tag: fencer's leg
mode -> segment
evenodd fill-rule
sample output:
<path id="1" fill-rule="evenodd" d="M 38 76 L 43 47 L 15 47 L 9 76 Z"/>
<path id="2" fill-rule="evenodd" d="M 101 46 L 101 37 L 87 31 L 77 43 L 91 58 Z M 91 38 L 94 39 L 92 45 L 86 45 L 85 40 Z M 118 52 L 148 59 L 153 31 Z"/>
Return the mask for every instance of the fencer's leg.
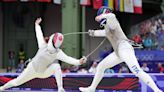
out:
<path id="1" fill-rule="evenodd" d="M 55 78 L 57 83 L 58 88 L 58 92 L 65 92 L 65 91 L 63 87 L 62 73 L 60 65 L 61 64 L 55 63 L 49 66 L 49 67 L 45 72 L 43 76 L 44 76 L 44 78 L 50 77 L 51 75 L 55 74 Z"/>
<path id="2" fill-rule="evenodd" d="M 63 84 L 62 73 L 61 69 L 60 64 L 55 64 L 55 76 L 58 87 L 58 92 L 65 92 L 64 87 L 63 89 Z"/>
<path id="3" fill-rule="evenodd" d="M 120 55 L 121 59 L 123 59 L 124 62 L 125 60 L 125 62 L 128 66 L 132 73 L 133 73 L 138 77 L 143 80 L 146 84 L 154 90 L 154 92 L 162 92 L 157 86 L 151 77 L 141 69 L 140 65 L 139 65 L 134 53 L 134 50 L 129 49 L 125 49 L 125 51 L 124 49 Z M 124 53 L 125 52 L 127 53 Z"/>
<path id="4" fill-rule="evenodd" d="M 116 55 L 114 51 L 113 53 L 112 53 L 109 55 L 99 63 L 96 69 L 96 74 L 95 75 L 92 83 L 91 86 L 87 87 L 89 88 L 80 87 L 79 90 L 83 92 L 95 92 L 95 90 L 98 85 L 102 79 L 103 78 L 105 69 L 110 68 L 122 62 L 120 60 Z"/>
<path id="5" fill-rule="evenodd" d="M 16 78 L 10 81 L 4 85 L 0 87 L 0 91 L 2 91 L 9 88 L 21 85 L 22 84 L 36 77 L 35 74 L 32 64 L 29 64 L 25 70 Z"/>

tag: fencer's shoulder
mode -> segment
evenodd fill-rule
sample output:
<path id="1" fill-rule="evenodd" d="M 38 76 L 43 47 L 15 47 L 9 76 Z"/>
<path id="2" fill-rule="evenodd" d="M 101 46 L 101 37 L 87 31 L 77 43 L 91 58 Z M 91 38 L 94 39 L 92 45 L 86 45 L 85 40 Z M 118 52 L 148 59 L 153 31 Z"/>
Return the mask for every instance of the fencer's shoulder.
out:
<path id="1" fill-rule="evenodd" d="M 58 55 L 56 56 L 61 56 L 66 55 L 61 49 L 58 49 L 56 54 Z"/>
<path id="2" fill-rule="evenodd" d="M 60 49 L 59 48 L 55 51 L 57 51 L 57 53 L 65 53 Z"/>
<path id="3" fill-rule="evenodd" d="M 108 13 L 107 16 L 109 16 L 111 18 L 115 18 L 117 16 L 113 13 Z"/>
<path id="4" fill-rule="evenodd" d="M 46 48 L 47 48 L 47 44 L 45 43 L 46 44 L 42 44 L 39 48 L 38 50 L 42 50 Z"/>

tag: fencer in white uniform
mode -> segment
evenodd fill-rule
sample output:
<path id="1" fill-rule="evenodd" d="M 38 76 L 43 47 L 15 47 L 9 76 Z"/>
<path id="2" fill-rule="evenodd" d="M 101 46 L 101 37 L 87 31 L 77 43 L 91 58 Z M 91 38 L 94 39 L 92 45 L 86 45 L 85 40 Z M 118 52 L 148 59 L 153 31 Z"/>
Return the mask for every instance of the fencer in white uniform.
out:
<path id="1" fill-rule="evenodd" d="M 59 47 L 62 45 L 64 38 L 62 34 L 60 33 L 55 33 L 51 35 L 49 40 L 48 43 L 45 42 L 42 31 L 40 25 L 39 25 L 42 20 L 43 19 L 39 18 L 35 21 L 35 30 L 38 44 L 38 48 L 39 48 L 36 54 L 32 59 L 31 61 L 22 73 L 16 78 L 10 81 L 4 85 L 0 87 L 0 91 L 2 91 L 9 88 L 13 87 L 18 86 L 26 82 L 35 78 L 47 78 L 51 76 L 51 75 L 55 75 L 56 80 L 58 88 L 58 92 L 65 92 L 64 87 L 63 89 L 62 75 L 61 68 L 58 62 L 56 62 L 56 60 L 60 60 L 69 64 L 76 65 L 80 65 L 86 62 L 86 58 L 84 57 L 79 60 L 66 55 Z"/>
<path id="2" fill-rule="evenodd" d="M 104 74 L 105 69 L 110 68 L 120 63 L 125 62 L 131 71 L 133 73 L 142 80 L 150 87 L 155 91 L 153 92 L 162 92 L 157 86 L 154 82 L 150 76 L 141 69 L 135 56 L 134 50 L 128 39 L 123 32 L 123 31 L 115 15 L 110 8 L 103 6 L 98 11 L 95 20 L 101 24 L 99 25 L 104 27 L 104 29 L 102 30 L 89 30 L 89 32 L 90 36 L 97 37 L 106 37 L 110 42 L 114 50 L 114 52 L 113 52 L 105 58 L 98 64 L 95 76 L 94 77 L 92 84 L 88 87 L 80 87 L 79 90 L 83 92 L 95 92 L 96 88 L 102 79 Z"/>

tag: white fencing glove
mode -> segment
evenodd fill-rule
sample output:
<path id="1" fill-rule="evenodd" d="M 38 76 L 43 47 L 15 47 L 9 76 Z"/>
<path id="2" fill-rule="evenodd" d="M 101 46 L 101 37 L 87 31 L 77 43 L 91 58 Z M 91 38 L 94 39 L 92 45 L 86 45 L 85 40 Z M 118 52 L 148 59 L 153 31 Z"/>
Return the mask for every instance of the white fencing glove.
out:
<path id="1" fill-rule="evenodd" d="M 82 64 L 86 63 L 87 59 L 84 55 L 80 60 L 80 64 Z"/>
<path id="2" fill-rule="evenodd" d="M 94 34 L 94 30 L 89 30 L 91 29 L 88 30 L 89 36 L 92 36 L 93 38 Z"/>

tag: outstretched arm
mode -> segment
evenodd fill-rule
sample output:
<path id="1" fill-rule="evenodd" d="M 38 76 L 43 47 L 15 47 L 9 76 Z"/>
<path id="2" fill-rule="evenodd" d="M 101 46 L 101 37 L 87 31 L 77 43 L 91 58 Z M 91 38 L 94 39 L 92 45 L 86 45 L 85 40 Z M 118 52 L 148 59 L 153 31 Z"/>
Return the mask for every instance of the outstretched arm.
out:
<path id="1" fill-rule="evenodd" d="M 106 35 L 106 31 L 104 30 L 90 30 L 88 31 L 90 36 L 101 37 L 105 37 Z"/>
<path id="2" fill-rule="evenodd" d="M 62 50 L 60 50 L 57 55 L 57 59 L 58 59 L 66 63 L 74 65 L 80 65 L 84 63 L 86 63 L 86 58 L 84 57 L 79 60 L 80 59 L 76 59 L 66 55 Z"/>
<path id="3" fill-rule="evenodd" d="M 42 45 L 43 46 L 45 44 L 47 43 L 45 42 L 43 34 L 41 28 L 39 24 L 41 23 L 42 19 L 41 18 L 37 18 L 35 22 L 35 30 L 38 44 L 38 46 L 40 49 Z"/>

